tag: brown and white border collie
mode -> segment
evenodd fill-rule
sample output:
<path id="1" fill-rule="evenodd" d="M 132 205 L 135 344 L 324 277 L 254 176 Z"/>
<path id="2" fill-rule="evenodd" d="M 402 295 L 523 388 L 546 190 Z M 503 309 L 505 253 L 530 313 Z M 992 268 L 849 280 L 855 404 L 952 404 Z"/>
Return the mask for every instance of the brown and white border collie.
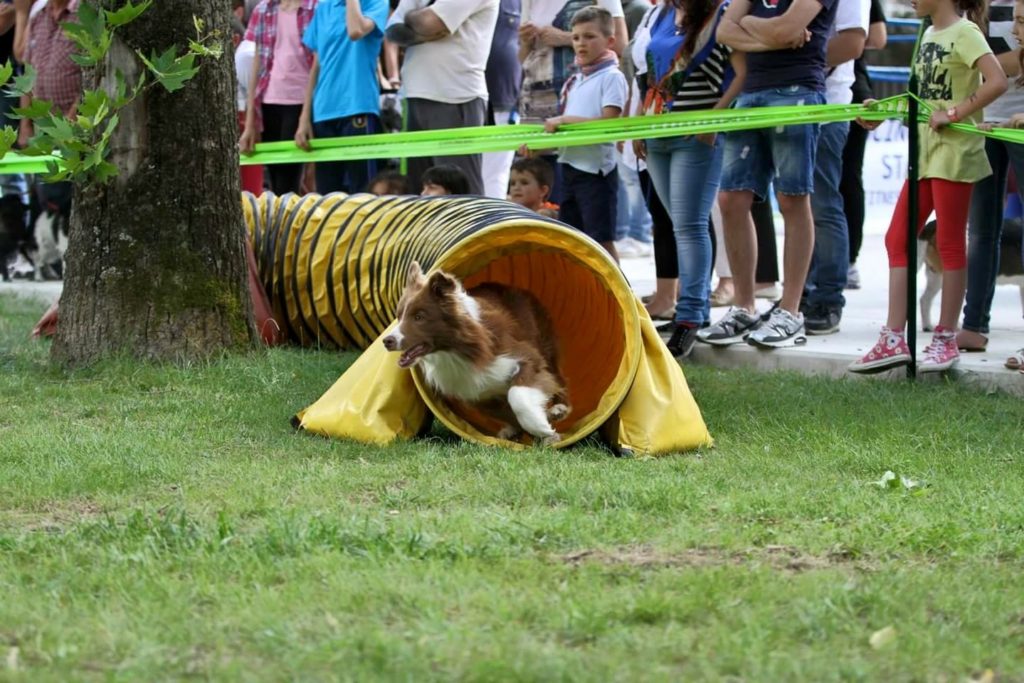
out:
<path id="1" fill-rule="evenodd" d="M 506 425 L 496 437 L 513 441 L 524 432 L 532 435 L 535 444 L 548 445 L 561 440 L 551 424 L 567 417 L 571 411 L 563 378 L 559 370 L 558 349 L 551 321 L 546 311 L 534 295 L 524 290 L 496 283 L 484 283 L 467 292 L 453 275 L 439 271 L 425 277 L 418 263 L 413 262 L 408 270 L 406 286 L 397 308 L 398 326 L 382 340 L 388 351 L 400 351 L 399 367 L 410 368 L 419 364 L 426 382 L 441 395 L 468 403 Z"/>

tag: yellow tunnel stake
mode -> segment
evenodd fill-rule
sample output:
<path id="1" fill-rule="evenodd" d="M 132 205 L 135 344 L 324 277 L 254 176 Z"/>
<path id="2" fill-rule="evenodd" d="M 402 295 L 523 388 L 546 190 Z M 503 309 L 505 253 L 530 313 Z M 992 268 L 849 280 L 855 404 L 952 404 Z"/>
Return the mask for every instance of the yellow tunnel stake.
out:
<path id="1" fill-rule="evenodd" d="M 323 435 L 380 444 L 421 433 L 431 413 L 461 437 L 482 443 L 509 445 L 493 437 L 494 425 L 470 407 L 439 398 L 422 380 L 418 372 L 398 369 L 396 356 L 386 351 L 379 339 L 393 322 L 409 263 L 416 259 L 426 270 L 443 269 L 459 277 L 468 288 L 489 280 L 530 290 L 549 310 L 562 348 L 562 367 L 575 413 L 555 427 L 562 435 L 561 448 L 602 429 L 614 447 L 654 454 L 692 449 L 712 442 L 682 372 L 618 268 L 599 245 L 577 231 L 506 202 L 472 197 L 433 198 L 318 195 L 276 197 L 268 192 L 258 197 L 243 195 L 244 212 L 264 284 L 276 313 L 287 324 L 289 336 L 300 344 L 365 349 L 364 353 L 318 401 L 297 415 L 301 428 Z"/>

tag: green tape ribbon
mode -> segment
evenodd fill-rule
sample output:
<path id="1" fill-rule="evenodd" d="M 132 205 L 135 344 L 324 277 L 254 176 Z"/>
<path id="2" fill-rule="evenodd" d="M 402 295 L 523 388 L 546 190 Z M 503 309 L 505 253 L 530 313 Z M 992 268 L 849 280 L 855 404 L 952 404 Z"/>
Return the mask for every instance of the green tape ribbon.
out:
<path id="1" fill-rule="evenodd" d="M 0 159 L 0 174 L 39 174 L 49 172 L 48 163 L 60 163 L 60 158 L 55 156 L 48 155 L 38 156 L 31 156 L 25 155 L 15 152 L 9 152 Z"/>
<path id="2" fill-rule="evenodd" d="M 858 118 L 868 121 L 906 119 L 909 94 L 903 94 L 875 102 L 871 105 L 815 105 L 695 111 L 600 120 L 566 125 L 551 134 L 544 132 L 542 123 L 391 133 L 311 140 L 311 151 L 301 150 L 291 141 L 256 144 L 254 154 L 241 157 L 241 165 L 257 165 L 457 155 L 517 150 L 524 146 L 532 151 L 629 140 L 715 133 L 790 125 L 851 121 Z M 27 156 L 11 151 L 0 160 L 0 173 L 46 173 L 48 162 L 61 163 L 58 156 Z M 997 128 L 986 132 L 970 124 L 952 124 L 952 129 L 983 135 L 1011 143 L 1024 144 L 1024 130 Z M 919 121 L 926 122 L 933 108 L 919 99 L 921 106 Z"/>

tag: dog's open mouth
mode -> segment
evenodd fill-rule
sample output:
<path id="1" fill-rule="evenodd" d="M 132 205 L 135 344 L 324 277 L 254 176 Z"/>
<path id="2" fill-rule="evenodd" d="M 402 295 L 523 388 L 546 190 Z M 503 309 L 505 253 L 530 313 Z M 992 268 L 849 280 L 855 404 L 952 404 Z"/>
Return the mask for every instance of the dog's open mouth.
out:
<path id="1" fill-rule="evenodd" d="M 425 343 L 421 343 L 402 353 L 397 364 L 402 368 L 407 368 L 413 365 L 418 359 L 427 354 L 430 350 L 430 346 Z"/>

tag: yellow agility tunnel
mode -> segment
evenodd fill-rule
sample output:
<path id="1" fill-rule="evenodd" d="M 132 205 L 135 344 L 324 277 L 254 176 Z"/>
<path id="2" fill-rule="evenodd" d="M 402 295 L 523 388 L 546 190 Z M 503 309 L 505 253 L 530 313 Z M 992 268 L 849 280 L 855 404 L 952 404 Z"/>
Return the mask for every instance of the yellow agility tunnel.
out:
<path id="1" fill-rule="evenodd" d="M 423 382 L 418 370 L 399 369 L 396 355 L 386 351 L 380 339 L 392 326 L 409 265 L 417 260 L 426 272 L 439 269 L 455 274 L 469 288 L 484 282 L 498 282 L 531 291 L 549 311 L 561 348 L 561 365 L 574 411 L 554 428 L 564 437 L 555 447 L 565 447 L 599 430 L 614 449 L 653 454 L 693 449 L 712 441 L 678 363 L 671 356 L 618 266 L 597 243 L 574 229 L 508 202 L 474 197 L 430 197 L 354 195 L 243 195 L 243 209 L 262 284 L 289 338 L 302 345 L 366 350 L 322 397 L 295 417 L 298 427 L 322 435 L 380 444 L 414 437 L 425 429 L 432 415 L 461 437 L 482 443 L 509 445 L 493 437 L 496 426 L 469 406 L 439 397 Z"/>

